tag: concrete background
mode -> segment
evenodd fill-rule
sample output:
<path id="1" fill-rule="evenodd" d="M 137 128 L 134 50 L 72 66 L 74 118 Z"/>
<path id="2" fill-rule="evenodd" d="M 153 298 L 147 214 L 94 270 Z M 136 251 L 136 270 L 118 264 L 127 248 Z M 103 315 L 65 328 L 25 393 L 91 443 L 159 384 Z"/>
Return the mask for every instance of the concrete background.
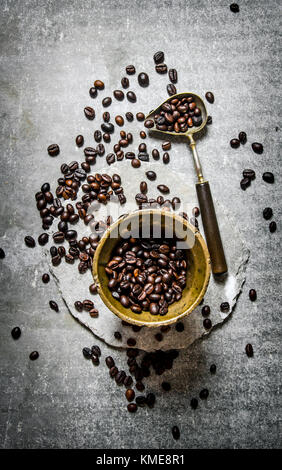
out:
<path id="1" fill-rule="evenodd" d="M 181 0 L 149 1 L 5 1 L 1 0 L 0 38 L 1 50 L 1 244 L 7 256 L 1 261 L 0 354 L 1 380 L 1 406 L 0 445 L 4 448 L 260 448 L 281 447 L 281 170 L 281 158 L 279 152 L 281 96 L 280 92 L 279 1 L 240 1 L 240 14 L 230 13 L 228 1 Z M 151 55 L 158 50 L 164 50 L 167 64 L 179 70 L 179 91 L 193 90 L 202 95 L 208 90 L 214 91 L 216 102 L 207 108 L 214 118 L 208 137 L 199 142 L 199 150 L 205 171 L 212 183 L 214 195 L 228 206 L 237 220 L 251 253 L 244 290 L 233 315 L 224 325 L 180 355 L 173 370 L 162 377 L 171 381 L 172 389 L 168 394 L 159 390 L 160 377 L 154 377 L 148 381 L 148 389 L 157 393 L 155 410 L 139 409 L 135 416 L 127 413 L 124 393 L 110 380 L 103 359 L 100 368 L 95 368 L 81 356 L 81 347 L 98 342 L 69 315 L 59 297 L 53 282 L 46 286 L 41 283 L 41 275 L 48 267 L 38 247 L 31 251 L 24 246 L 23 239 L 26 234 L 37 236 L 41 231 L 34 203 L 34 194 L 45 180 L 56 181 L 59 164 L 79 157 L 73 138 L 81 131 L 89 140 L 93 131 L 83 116 L 83 107 L 92 103 L 87 91 L 95 78 L 103 79 L 111 90 L 117 87 L 125 66 L 131 63 L 148 72 L 156 85 L 141 103 L 147 110 L 165 94 L 166 78 L 160 89 Z M 250 167 L 256 171 L 257 178 L 246 192 L 240 191 L 241 170 Z M 261 213 L 265 206 L 272 206 L 278 231 L 271 235 Z M 210 397 L 195 411 L 191 410 L 190 401 L 204 386 L 210 390 Z M 248 133 L 248 143 L 236 151 L 230 148 L 229 140 L 242 130 Z M 101 345 L 103 357 L 112 353 L 120 367 L 126 364 L 126 353 Z M 60 157 L 52 159 L 46 155 L 46 146 L 56 141 L 62 149 Z M 261 181 L 261 174 L 268 170 L 275 172 L 275 184 L 271 186 Z M 254 154 L 249 146 L 252 141 L 263 142 L 265 151 L 261 156 Z M 16 324 L 22 328 L 22 337 L 14 342 L 9 332 Z M 176 424 L 181 428 L 181 439 L 174 442 L 171 436 L 171 427 Z M 248 341 L 254 345 L 254 358 L 248 359 L 243 349 Z M 194 184 L 192 163 L 187 159 L 187 184 Z M 52 298 L 58 300 L 60 313 L 51 312 L 47 302 Z M 249 288 L 257 289 L 258 299 L 254 304 L 248 300 Z M 37 348 L 41 356 L 35 363 L 28 360 L 29 353 Z M 216 363 L 218 371 L 215 377 L 209 374 L 210 363 Z M 171 151 L 172 169 L 178 167 Z"/>

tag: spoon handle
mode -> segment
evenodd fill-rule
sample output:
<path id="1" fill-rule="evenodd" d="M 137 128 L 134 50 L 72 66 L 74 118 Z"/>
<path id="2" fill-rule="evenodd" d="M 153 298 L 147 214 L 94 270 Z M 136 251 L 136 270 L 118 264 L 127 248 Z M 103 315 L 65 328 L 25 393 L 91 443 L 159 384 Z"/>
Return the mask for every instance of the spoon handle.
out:
<path id="1" fill-rule="evenodd" d="M 212 271 L 215 274 L 221 274 L 226 273 L 228 269 L 226 261 L 217 220 L 210 188 L 208 180 L 196 183 L 196 188 L 203 224 L 206 239 L 211 259 Z"/>

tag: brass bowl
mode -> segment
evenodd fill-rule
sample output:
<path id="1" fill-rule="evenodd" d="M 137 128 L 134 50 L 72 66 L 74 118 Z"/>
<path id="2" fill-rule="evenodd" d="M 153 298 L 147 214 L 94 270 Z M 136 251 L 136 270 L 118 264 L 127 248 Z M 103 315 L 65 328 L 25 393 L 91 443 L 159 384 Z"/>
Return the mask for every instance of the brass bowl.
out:
<path id="1" fill-rule="evenodd" d="M 197 229 L 187 221 L 181 217 L 168 211 L 153 209 L 134 211 L 133 212 L 119 219 L 108 228 L 101 239 L 95 253 L 93 261 L 93 277 L 98 289 L 99 294 L 103 301 L 110 310 L 122 320 L 134 325 L 152 327 L 172 324 L 191 313 L 203 298 L 207 288 L 210 276 L 210 256 L 205 241 Z M 117 231 L 127 231 L 127 226 L 140 228 L 141 222 L 150 224 L 150 228 L 155 230 L 167 228 L 173 229 L 173 234 L 183 239 L 183 230 L 187 230 L 185 243 L 188 266 L 187 281 L 180 300 L 170 305 L 167 314 L 163 316 L 159 315 L 151 315 L 149 311 L 144 311 L 140 314 L 133 313 L 130 308 L 123 307 L 119 301 L 112 296 L 111 292 L 108 288 L 108 277 L 105 271 L 105 268 L 111 257 L 112 252 L 121 239 L 121 234 Z"/>

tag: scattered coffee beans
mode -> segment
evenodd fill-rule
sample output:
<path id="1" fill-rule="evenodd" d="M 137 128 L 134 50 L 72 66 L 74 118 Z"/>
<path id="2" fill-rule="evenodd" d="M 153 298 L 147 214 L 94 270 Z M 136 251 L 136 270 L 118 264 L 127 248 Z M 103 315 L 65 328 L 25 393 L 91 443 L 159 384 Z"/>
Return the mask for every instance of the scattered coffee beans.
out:
<path id="1" fill-rule="evenodd" d="M 173 426 L 172 431 L 172 435 L 175 440 L 178 440 L 180 437 L 180 432 L 178 426 Z"/>
<path id="2" fill-rule="evenodd" d="M 12 338 L 16 340 L 20 338 L 19 337 L 21 336 L 21 329 L 18 327 L 14 327 L 11 331 Z"/>
<path id="3" fill-rule="evenodd" d="M 274 215 L 273 214 L 272 208 L 268 207 L 266 207 L 263 211 L 263 216 L 265 220 L 267 220 L 272 219 L 270 218 Z"/>
<path id="4" fill-rule="evenodd" d="M 255 301 L 257 298 L 257 294 L 255 289 L 251 289 L 249 292 L 249 297 L 251 301 Z"/>
<path id="5" fill-rule="evenodd" d="M 60 153 L 60 149 L 58 145 L 56 144 L 52 144 L 48 146 L 47 150 L 49 155 L 53 157 L 57 156 Z"/>
<path id="6" fill-rule="evenodd" d="M 248 357 L 253 357 L 253 348 L 251 344 L 247 344 L 245 348 L 246 353 Z"/>
<path id="7" fill-rule="evenodd" d="M 209 395 L 209 393 L 208 389 L 202 389 L 199 394 L 199 397 L 202 399 L 207 399 Z"/>
<path id="8" fill-rule="evenodd" d="M 265 172 L 264 174 L 263 172 L 262 179 L 266 182 L 272 184 L 274 183 L 274 176 L 272 172 Z"/>
<path id="9" fill-rule="evenodd" d="M 269 224 L 269 230 L 272 234 L 273 233 L 276 231 L 277 227 L 276 223 L 277 222 L 273 221 Z"/>
<path id="10" fill-rule="evenodd" d="M 36 351 L 32 351 L 34 352 L 31 352 L 29 356 L 30 360 L 34 361 L 34 360 L 38 359 L 39 355 L 40 354 Z"/>
<path id="11" fill-rule="evenodd" d="M 205 96 L 208 102 L 212 104 L 214 103 L 214 96 L 212 92 L 208 91 L 209 92 L 206 92 Z"/>
<path id="12" fill-rule="evenodd" d="M 260 143 L 254 142 L 256 143 L 252 143 L 252 148 L 254 152 L 258 154 L 262 154 L 263 152 L 263 145 Z"/>
<path id="13" fill-rule="evenodd" d="M 30 236 L 26 236 L 24 239 L 26 246 L 30 247 L 31 248 L 35 247 L 35 242 L 34 238 Z"/>

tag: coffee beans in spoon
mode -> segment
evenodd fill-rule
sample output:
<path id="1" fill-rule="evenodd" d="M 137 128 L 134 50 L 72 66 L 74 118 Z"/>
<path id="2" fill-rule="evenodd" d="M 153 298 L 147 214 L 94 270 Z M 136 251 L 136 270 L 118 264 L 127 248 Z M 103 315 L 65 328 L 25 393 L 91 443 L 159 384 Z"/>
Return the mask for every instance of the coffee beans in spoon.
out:
<path id="1" fill-rule="evenodd" d="M 175 240 L 145 239 L 139 239 L 131 238 L 128 240 L 124 240 L 119 243 L 114 251 L 110 260 L 107 264 L 105 270 L 109 278 L 108 287 L 111 291 L 114 298 L 119 300 L 122 306 L 126 308 L 130 308 L 134 313 L 139 314 L 143 311 L 149 311 L 153 315 L 166 315 L 169 305 L 181 299 L 183 290 L 186 285 L 187 264 L 184 250 L 177 249 Z"/>
<path id="2" fill-rule="evenodd" d="M 181 98 L 173 98 L 162 105 L 160 111 L 154 115 L 154 121 L 149 119 L 145 121 L 144 125 L 148 128 L 152 128 L 155 121 L 156 128 L 161 131 L 167 131 L 179 133 L 185 133 L 190 128 L 195 127 L 199 127 L 203 121 L 201 109 L 197 107 L 197 105 L 192 96 L 188 96 Z"/>

